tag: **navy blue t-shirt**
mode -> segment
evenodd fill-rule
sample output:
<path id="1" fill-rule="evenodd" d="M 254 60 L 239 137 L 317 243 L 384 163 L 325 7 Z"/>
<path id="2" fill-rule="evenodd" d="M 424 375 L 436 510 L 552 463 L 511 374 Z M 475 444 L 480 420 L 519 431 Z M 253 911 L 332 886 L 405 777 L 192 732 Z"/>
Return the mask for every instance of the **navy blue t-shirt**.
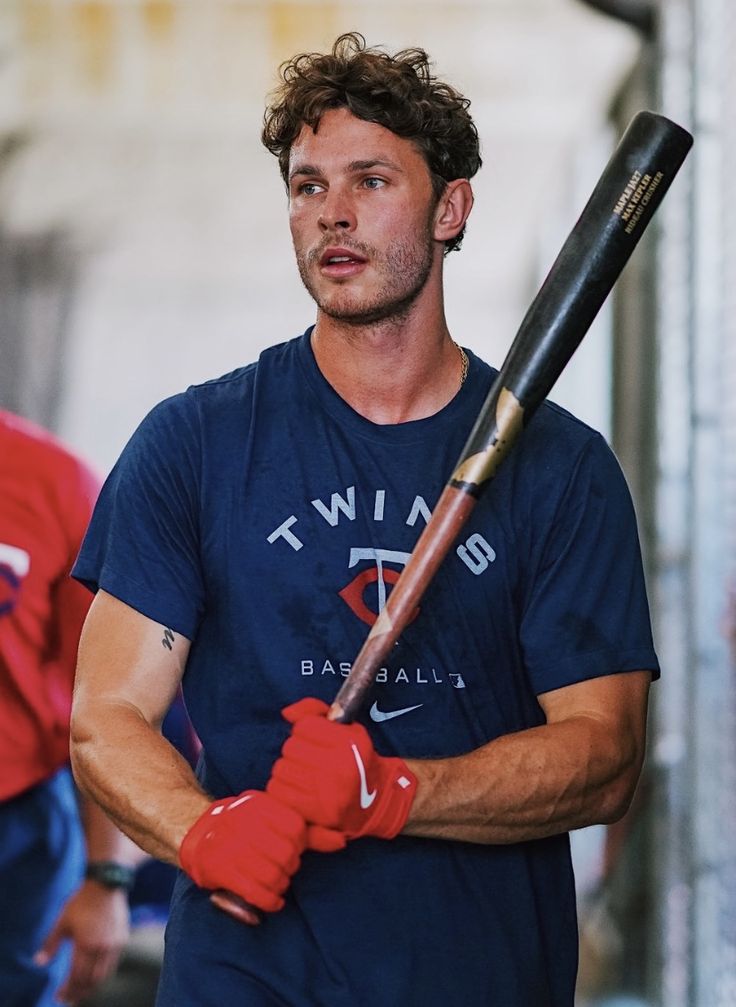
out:
<path id="1" fill-rule="evenodd" d="M 352 410 L 327 383 L 314 361 L 308 332 L 262 353 L 257 363 L 168 399 L 150 412 L 127 446 L 104 487 L 74 574 L 93 588 L 100 588 L 193 641 L 183 683 L 189 714 L 204 746 L 199 778 L 215 797 L 263 787 L 288 731 L 279 710 L 305 695 L 332 701 L 452 471 L 496 372 L 471 353 L 468 379 L 450 404 L 432 417 L 396 425 L 375 425 Z M 600 436 L 556 406 L 544 404 L 472 514 L 379 677 L 363 720 L 380 752 L 416 758 L 464 754 L 501 735 L 544 722 L 537 695 L 603 674 L 658 667 L 653 649 L 633 508 L 619 465 Z M 570 1007 L 578 958 L 574 893 L 567 835 L 515 845 L 495 846 L 401 837 L 389 842 L 364 837 L 337 854 L 306 853 L 283 910 L 250 929 L 210 906 L 208 895 L 181 875 L 174 895 L 159 1004 L 180 1007 L 231 1004 L 311 1007 Z"/>

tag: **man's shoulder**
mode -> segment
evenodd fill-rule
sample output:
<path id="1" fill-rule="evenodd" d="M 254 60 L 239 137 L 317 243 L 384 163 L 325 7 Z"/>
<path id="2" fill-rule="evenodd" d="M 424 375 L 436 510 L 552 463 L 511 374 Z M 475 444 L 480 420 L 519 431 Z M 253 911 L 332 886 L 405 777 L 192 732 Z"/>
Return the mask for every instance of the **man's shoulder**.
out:
<path id="1" fill-rule="evenodd" d="M 99 476 L 80 455 L 56 435 L 33 421 L 4 410 L 0 410 L 0 442 L 5 471 L 16 471 L 28 481 L 32 475 L 35 481 L 59 486 L 64 492 L 80 485 L 87 491 L 91 486 L 95 492 L 99 487 Z"/>
<path id="2" fill-rule="evenodd" d="M 226 441 L 230 431 L 239 435 L 244 431 L 244 419 L 252 415 L 257 396 L 262 401 L 264 388 L 267 399 L 278 393 L 278 402 L 290 399 L 289 375 L 293 373 L 302 336 L 289 341 L 268 347 L 261 352 L 257 359 L 224 374 L 195 383 L 185 389 L 166 398 L 154 405 L 140 423 L 130 441 L 135 447 L 171 444 L 178 454 L 187 450 L 187 445 Z"/>
<path id="3" fill-rule="evenodd" d="M 573 500 L 591 480 L 597 484 L 611 480 L 619 482 L 622 477 L 620 466 L 614 452 L 601 432 L 556 403 L 546 400 L 530 419 L 516 451 L 512 451 L 509 461 L 509 485 L 524 495 L 538 507 L 554 512 L 560 500 L 567 498 L 571 492 Z"/>
<path id="4" fill-rule="evenodd" d="M 594 444 L 605 444 L 605 439 L 601 433 L 579 417 L 553 401 L 546 399 L 539 408 L 537 417 L 530 423 L 530 428 L 536 424 L 536 436 L 549 448 L 554 448 L 563 455 L 572 452 L 582 451 Z"/>
<path id="5" fill-rule="evenodd" d="M 172 408 L 178 407 L 183 408 L 186 404 L 206 408 L 226 407 L 235 403 L 241 403 L 243 399 L 252 396 L 256 383 L 272 376 L 283 379 L 296 363 L 305 336 L 298 337 L 264 348 L 255 360 L 226 373 L 191 385 L 183 392 L 165 401 Z"/>
<path id="6" fill-rule="evenodd" d="M 524 442 L 536 442 L 542 447 L 558 447 L 562 453 L 577 448 L 583 448 L 587 443 L 601 439 L 601 434 L 587 423 L 551 399 L 546 398 L 525 425 Z M 498 369 L 474 352 L 469 351 L 473 364 L 481 378 L 485 395 L 489 392 L 500 373 Z"/>
<path id="7" fill-rule="evenodd" d="M 52 432 L 29 419 L 4 410 L 0 410 L 0 434 L 7 449 L 16 451 L 20 455 L 31 452 L 40 456 L 58 457 L 64 460 L 76 459 L 75 453 Z"/>

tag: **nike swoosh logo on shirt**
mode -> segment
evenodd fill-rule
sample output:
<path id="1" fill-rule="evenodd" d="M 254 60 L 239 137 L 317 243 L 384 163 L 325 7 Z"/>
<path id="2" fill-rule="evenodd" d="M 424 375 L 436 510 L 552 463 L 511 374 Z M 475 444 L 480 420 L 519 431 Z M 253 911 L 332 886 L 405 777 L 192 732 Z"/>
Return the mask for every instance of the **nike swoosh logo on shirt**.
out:
<path id="1" fill-rule="evenodd" d="M 359 751 L 356 745 L 352 744 L 351 746 L 358 770 L 360 781 L 360 807 L 364 810 L 370 807 L 376 798 L 378 790 L 368 791 L 365 768 Z"/>
<path id="2" fill-rule="evenodd" d="M 424 704 L 420 704 L 392 711 L 381 711 L 378 707 L 377 702 L 374 702 L 370 710 L 370 716 L 373 721 L 378 723 L 398 717 L 421 707 Z"/>

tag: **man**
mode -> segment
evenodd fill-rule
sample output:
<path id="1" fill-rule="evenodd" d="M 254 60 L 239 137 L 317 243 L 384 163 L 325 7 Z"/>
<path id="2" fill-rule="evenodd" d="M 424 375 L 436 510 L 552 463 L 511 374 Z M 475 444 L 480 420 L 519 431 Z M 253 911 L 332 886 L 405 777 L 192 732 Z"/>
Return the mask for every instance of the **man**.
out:
<path id="1" fill-rule="evenodd" d="M 288 189 L 290 226 L 301 276 L 317 305 L 317 323 L 301 337 L 263 352 L 257 363 L 165 401 L 140 426 L 105 486 L 75 573 L 98 592 L 83 634 L 74 724 L 74 761 L 79 780 L 148 852 L 182 866 L 170 919 L 159 1003 L 403 1007 L 572 1005 L 576 965 L 575 905 L 567 830 L 619 817 L 630 801 L 642 763 L 648 683 L 656 673 L 632 507 L 620 471 L 601 437 L 560 409 L 544 405 L 473 515 L 377 681 L 373 705 L 354 726 L 327 722 L 325 711 L 408 556 L 465 442 L 495 372 L 452 340 L 445 321 L 442 284 L 443 254 L 459 245 L 472 204 L 471 178 L 480 165 L 477 134 L 463 97 L 433 76 L 421 49 L 388 56 L 353 34 L 338 39 L 331 53 L 298 56 L 283 68 L 283 85 L 266 115 L 263 142 L 277 156 Z M 155 730 L 181 678 L 203 752 L 197 781 Z M 212 905 L 209 892 L 227 888 L 266 914 L 261 926 L 246 927 Z"/>
<path id="2" fill-rule="evenodd" d="M 0 411 L 0 745 L 3 768 L 0 786 L 0 987 L 5 1007 L 35 1007 L 80 1000 L 113 970 L 128 934 L 127 884 L 131 879 L 132 846 L 93 803 L 83 801 L 82 820 L 69 767 L 69 719 L 78 640 L 89 605 L 89 594 L 68 576 L 79 547 L 99 488 L 95 475 L 45 431 L 5 411 Z M 85 877 L 85 838 L 88 863 Z"/>

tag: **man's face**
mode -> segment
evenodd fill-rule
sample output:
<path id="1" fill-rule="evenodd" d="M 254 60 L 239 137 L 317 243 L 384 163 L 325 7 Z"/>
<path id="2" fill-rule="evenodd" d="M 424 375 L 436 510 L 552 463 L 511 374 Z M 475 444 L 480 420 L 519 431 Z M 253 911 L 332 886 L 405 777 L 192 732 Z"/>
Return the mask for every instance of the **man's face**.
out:
<path id="1" fill-rule="evenodd" d="M 382 126 L 355 118 L 346 108 L 325 112 L 316 133 L 306 125 L 291 148 L 289 166 L 290 227 L 300 274 L 305 286 L 325 315 L 357 325 L 377 322 L 403 315 L 425 287 L 435 261 L 441 261 L 443 246 L 432 238 L 436 203 L 426 162 L 415 146 Z"/>

